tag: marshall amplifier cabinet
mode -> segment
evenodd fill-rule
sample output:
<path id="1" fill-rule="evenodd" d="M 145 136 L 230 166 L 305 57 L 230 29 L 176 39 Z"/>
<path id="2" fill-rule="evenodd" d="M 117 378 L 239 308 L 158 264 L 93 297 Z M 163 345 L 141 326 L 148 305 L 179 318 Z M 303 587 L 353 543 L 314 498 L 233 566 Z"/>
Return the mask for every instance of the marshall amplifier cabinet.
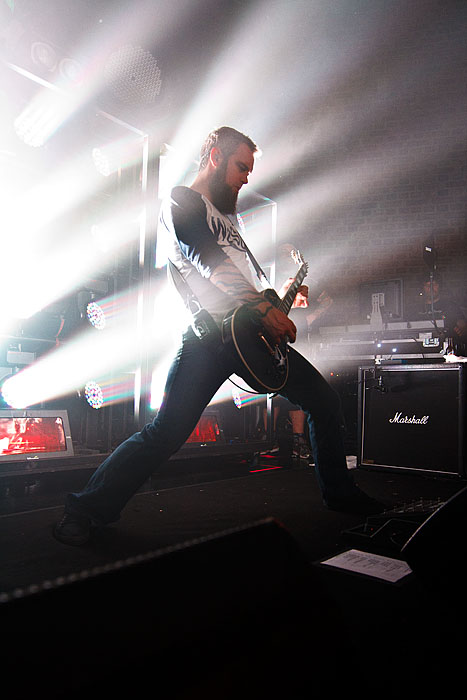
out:
<path id="1" fill-rule="evenodd" d="M 465 380 L 465 365 L 461 363 L 432 364 L 359 367 L 358 442 L 357 467 L 418 471 L 449 475 L 466 476 L 464 450 L 465 426 L 464 402 Z"/>

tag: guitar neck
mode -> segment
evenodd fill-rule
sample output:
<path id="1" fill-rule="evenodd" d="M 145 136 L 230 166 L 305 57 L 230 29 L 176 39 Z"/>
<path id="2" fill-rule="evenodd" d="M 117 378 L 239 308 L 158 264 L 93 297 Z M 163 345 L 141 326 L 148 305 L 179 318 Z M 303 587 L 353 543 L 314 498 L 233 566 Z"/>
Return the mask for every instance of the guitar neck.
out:
<path id="1" fill-rule="evenodd" d="M 278 308 L 286 314 L 288 314 L 291 308 L 295 298 L 298 290 L 307 274 L 307 264 L 305 263 L 301 265 L 301 266 L 294 280 L 290 286 L 286 293 L 279 303 Z"/>

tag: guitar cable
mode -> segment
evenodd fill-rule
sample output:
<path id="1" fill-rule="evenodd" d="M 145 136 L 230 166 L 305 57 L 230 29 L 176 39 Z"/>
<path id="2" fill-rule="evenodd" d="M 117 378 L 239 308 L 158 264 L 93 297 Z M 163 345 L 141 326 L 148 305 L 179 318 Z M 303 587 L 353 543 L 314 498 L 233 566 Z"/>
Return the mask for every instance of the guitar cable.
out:
<path id="1" fill-rule="evenodd" d="M 263 392 L 259 392 L 252 390 L 250 390 L 240 386 L 229 377 L 229 381 L 235 386 L 243 392 L 255 395 L 262 395 L 265 393 Z M 267 393 L 266 395 L 272 398 L 273 398 L 279 394 L 276 392 L 271 394 Z"/>

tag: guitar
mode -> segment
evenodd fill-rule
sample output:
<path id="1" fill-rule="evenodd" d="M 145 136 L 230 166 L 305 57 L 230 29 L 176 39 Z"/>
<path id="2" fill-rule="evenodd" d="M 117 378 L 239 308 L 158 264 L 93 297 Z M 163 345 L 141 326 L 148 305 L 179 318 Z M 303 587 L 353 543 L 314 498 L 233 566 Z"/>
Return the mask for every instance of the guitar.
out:
<path id="1" fill-rule="evenodd" d="M 252 314 L 250 307 L 246 304 L 236 308 L 224 317 L 222 326 L 224 343 L 231 344 L 247 372 L 249 385 L 263 393 L 268 392 L 273 393 L 279 391 L 286 383 L 288 376 L 288 343 L 272 344 Z M 308 265 L 298 251 L 293 251 L 292 256 L 295 262 L 300 265 L 299 269 L 293 281 L 282 299 L 278 295 L 273 289 L 268 289 L 262 292 L 263 296 L 272 304 L 286 314 L 289 313 L 297 293 L 308 272 Z"/>

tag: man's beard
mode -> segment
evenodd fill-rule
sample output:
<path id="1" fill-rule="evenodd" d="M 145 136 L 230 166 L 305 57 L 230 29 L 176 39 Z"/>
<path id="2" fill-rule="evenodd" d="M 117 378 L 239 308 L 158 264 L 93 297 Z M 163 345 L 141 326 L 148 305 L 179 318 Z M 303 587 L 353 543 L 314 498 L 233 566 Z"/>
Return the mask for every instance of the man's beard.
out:
<path id="1" fill-rule="evenodd" d="M 236 208 L 238 196 L 238 192 L 226 184 L 225 179 L 226 169 L 227 163 L 220 166 L 214 173 L 210 186 L 210 191 L 213 205 L 223 214 L 233 214 L 236 212 Z"/>

